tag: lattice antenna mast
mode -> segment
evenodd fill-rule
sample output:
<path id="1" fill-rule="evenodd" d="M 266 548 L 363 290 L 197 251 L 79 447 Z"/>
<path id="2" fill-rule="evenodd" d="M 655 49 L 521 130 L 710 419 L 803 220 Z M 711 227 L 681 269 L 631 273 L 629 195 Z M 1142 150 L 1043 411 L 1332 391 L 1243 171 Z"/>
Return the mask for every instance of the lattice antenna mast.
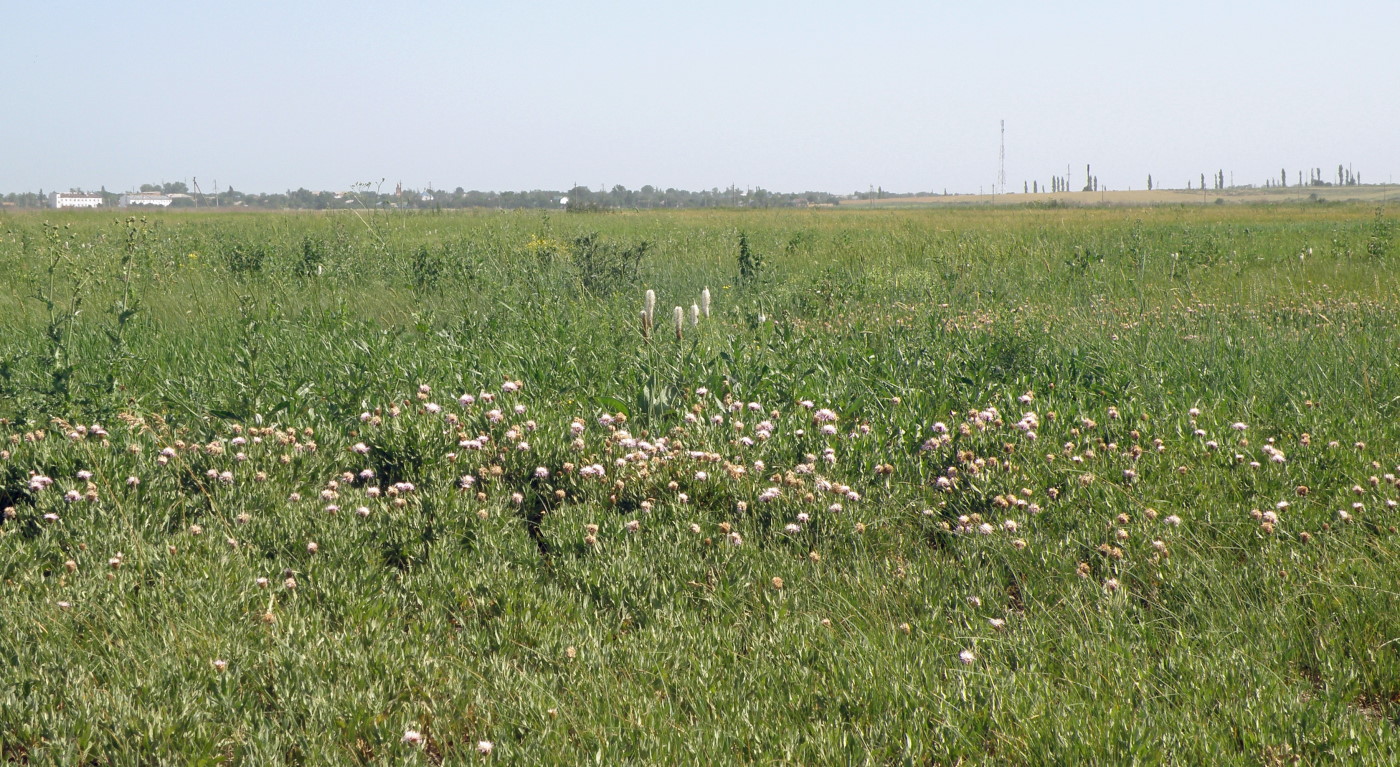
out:
<path id="1" fill-rule="evenodd" d="M 1001 138 L 999 158 L 999 162 L 998 185 L 1000 193 L 1005 194 L 1006 179 L 1005 168 L 1005 120 L 1000 120 L 1001 134 Z"/>

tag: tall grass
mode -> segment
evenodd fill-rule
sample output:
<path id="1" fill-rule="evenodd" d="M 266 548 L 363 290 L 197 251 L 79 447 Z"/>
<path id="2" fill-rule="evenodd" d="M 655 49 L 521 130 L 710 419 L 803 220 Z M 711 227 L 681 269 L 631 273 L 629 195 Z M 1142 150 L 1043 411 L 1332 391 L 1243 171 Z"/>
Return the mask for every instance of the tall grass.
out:
<path id="1" fill-rule="evenodd" d="M 1395 259 L 1374 209 L 1333 205 L 1304 207 L 616 214 L 160 215 L 133 222 L 89 214 L 2 217 L 0 314 L 0 492 L 9 516 L 0 526 L 0 755 L 19 763 L 772 763 L 1390 763 L 1396 750 L 1400 676 L 1396 519 L 1400 400 Z M 698 303 L 709 287 L 715 311 L 675 339 L 666 309 Z M 648 339 L 638 319 L 644 290 L 655 289 L 663 317 Z M 50 307 L 82 303 L 56 342 Z M 71 371 L 55 389 L 57 342 Z"/>

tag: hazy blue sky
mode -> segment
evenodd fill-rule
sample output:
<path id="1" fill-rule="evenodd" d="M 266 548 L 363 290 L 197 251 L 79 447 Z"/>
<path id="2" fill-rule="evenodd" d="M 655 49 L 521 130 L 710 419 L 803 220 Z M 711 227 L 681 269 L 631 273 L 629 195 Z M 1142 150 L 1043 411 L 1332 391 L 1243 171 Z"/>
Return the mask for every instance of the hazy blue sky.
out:
<path id="1" fill-rule="evenodd" d="M 256 192 L 289 188 L 336 189 L 383 178 L 413 188 L 564 189 L 576 184 L 696 188 L 761 186 L 773 190 L 989 191 L 998 171 L 998 121 L 1005 119 L 1007 187 L 1071 170 L 1077 188 L 1089 162 L 1105 188 L 1142 188 L 1150 172 L 1159 186 L 1179 186 L 1222 168 L 1241 185 L 1316 166 L 1330 179 L 1339 163 L 1351 163 L 1365 181 L 1386 181 L 1400 170 L 1400 2 L 1328 0 L 1260 2 L 824 2 L 459 2 L 433 1 L 125 2 L 0 0 L 0 192 L 84 188 L 130 189 L 144 182 L 190 180 Z"/>

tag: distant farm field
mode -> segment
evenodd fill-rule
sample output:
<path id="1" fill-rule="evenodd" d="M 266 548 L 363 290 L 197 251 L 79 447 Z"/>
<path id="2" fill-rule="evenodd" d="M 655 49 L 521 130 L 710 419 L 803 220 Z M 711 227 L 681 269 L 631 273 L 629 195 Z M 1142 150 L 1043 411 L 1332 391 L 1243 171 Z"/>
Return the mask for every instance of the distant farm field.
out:
<path id="1" fill-rule="evenodd" d="M 1365 185 L 1359 186 L 1325 187 L 1303 186 L 1266 188 L 1232 187 L 1221 190 L 1153 189 L 1023 193 L 1014 190 L 1009 194 L 964 194 L 899 197 L 841 201 L 841 207 L 861 209 L 874 207 L 883 208 L 946 206 L 985 206 L 989 205 L 1042 207 L 1049 206 L 1120 206 L 1124 207 L 1166 205 L 1193 206 L 1227 204 L 1275 204 L 1333 203 L 1387 205 L 1400 202 L 1400 185 Z"/>
<path id="2" fill-rule="evenodd" d="M 1391 764 L 1400 761 L 1400 229 L 1393 209 L 1376 203 L 1093 208 L 749 211 L 586 214 L 305 214 L 0 214 L 0 627 L 0 761 L 19 764 Z"/>

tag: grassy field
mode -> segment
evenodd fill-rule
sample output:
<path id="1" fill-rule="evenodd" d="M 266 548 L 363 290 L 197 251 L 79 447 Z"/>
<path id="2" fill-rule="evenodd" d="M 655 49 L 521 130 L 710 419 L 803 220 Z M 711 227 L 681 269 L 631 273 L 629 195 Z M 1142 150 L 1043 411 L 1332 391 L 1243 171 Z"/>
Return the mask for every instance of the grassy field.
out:
<path id="1" fill-rule="evenodd" d="M 1388 764 L 1400 762 L 1400 364 L 1400 249 L 1393 212 L 1359 204 L 1275 206 L 558 214 L 165 214 L 127 220 L 100 213 L 0 216 L 0 506 L 0 760 L 23 764 Z M 657 296 L 650 334 L 641 316 L 647 289 Z"/>

